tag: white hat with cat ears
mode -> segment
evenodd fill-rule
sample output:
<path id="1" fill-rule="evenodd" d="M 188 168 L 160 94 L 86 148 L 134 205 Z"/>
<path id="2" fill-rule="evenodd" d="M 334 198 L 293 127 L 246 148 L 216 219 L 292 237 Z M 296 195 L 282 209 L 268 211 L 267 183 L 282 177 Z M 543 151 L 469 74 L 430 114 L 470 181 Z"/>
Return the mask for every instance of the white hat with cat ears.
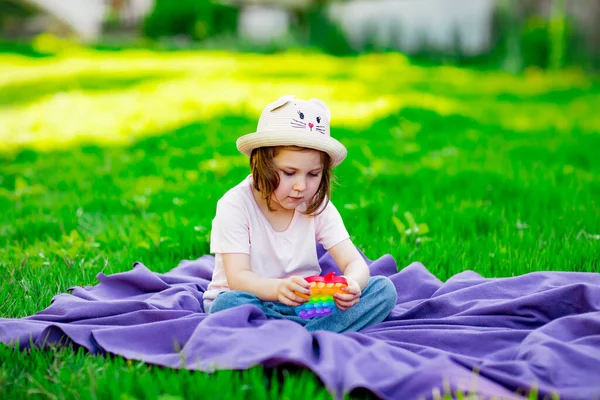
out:
<path id="1" fill-rule="evenodd" d="M 238 150 L 249 157 L 253 149 L 260 147 L 273 146 L 298 146 L 322 151 L 327 153 L 331 157 L 332 167 L 339 165 L 347 155 L 347 151 L 343 144 L 330 136 L 330 111 L 322 101 L 314 98 L 307 101 L 295 99 L 293 95 L 286 95 L 265 107 L 259 119 L 257 131 L 240 137 L 236 143 Z"/>

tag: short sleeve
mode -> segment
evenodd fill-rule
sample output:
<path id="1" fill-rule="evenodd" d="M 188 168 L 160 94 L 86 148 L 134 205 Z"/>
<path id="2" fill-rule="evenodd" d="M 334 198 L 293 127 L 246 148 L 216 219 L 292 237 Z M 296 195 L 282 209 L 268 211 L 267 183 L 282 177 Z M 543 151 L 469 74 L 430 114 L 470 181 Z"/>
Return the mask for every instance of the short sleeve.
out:
<path id="1" fill-rule="evenodd" d="M 212 226 L 210 244 L 210 252 L 214 254 L 219 253 L 243 253 L 250 254 L 249 226 L 248 219 L 248 215 L 243 206 L 235 204 L 229 201 L 223 201 L 222 199 L 218 201 L 215 217 L 212 222 Z"/>
<path id="2" fill-rule="evenodd" d="M 317 242 L 323 245 L 323 247 L 327 250 L 344 240 L 349 238 L 349 235 L 345 227 L 340 214 L 332 202 L 329 201 L 323 212 L 315 217 L 315 237 Z"/>

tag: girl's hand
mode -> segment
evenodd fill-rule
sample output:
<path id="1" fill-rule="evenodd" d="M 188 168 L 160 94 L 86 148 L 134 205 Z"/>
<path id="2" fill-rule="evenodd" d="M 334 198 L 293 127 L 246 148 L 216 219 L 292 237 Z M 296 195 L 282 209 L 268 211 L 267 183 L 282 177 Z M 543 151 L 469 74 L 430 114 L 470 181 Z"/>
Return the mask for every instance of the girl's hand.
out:
<path id="1" fill-rule="evenodd" d="M 337 306 L 340 310 L 344 311 L 350 308 L 360 301 L 361 291 L 360 287 L 357 282 L 351 279 L 346 278 L 348 282 L 348 286 L 341 289 L 347 293 L 334 293 L 334 299 Z"/>
<path id="2" fill-rule="evenodd" d="M 310 285 L 305 279 L 299 276 L 292 276 L 282 280 L 278 289 L 278 301 L 286 305 L 294 307 L 299 306 L 308 301 L 311 294 Z M 307 296 L 305 297 L 298 294 L 300 294 Z"/>

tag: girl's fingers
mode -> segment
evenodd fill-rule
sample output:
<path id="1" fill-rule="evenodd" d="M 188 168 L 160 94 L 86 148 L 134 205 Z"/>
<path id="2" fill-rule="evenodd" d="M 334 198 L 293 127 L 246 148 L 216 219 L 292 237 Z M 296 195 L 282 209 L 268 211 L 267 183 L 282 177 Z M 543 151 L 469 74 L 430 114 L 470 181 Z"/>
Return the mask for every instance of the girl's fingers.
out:
<path id="1" fill-rule="evenodd" d="M 346 286 L 342 288 L 342 290 L 350 294 L 359 295 L 360 293 L 360 289 L 354 286 Z"/>
<path id="2" fill-rule="evenodd" d="M 337 303 L 344 306 L 350 307 L 357 303 L 358 303 L 359 299 L 354 299 L 350 301 L 336 301 L 336 303 Z"/>
<path id="3" fill-rule="evenodd" d="M 303 303 L 308 300 L 297 295 L 291 290 L 289 288 L 285 288 L 282 292 L 284 296 L 292 302 L 297 303 L 298 305 Z"/>
<path id="4" fill-rule="evenodd" d="M 305 294 L 309 297 L 311 293 L 310 289 L 310 285 L 308 288 L 304 287 L 302 283 L 298 282 L 296 282 L 293 278 L 291 281 L 287 281 L 287 284 L 284 286 L 287 288 L 292 292 L 296 292 Z M 301 279 L 303 278 L 298 278 Z"/>
<path id="5" fill-rule="evenodd" d="M 350 300 L 341 300 L 336 298 L 335 300 L 336 304 L 340 309 L 345 310 L 349 309 L 360 301 L 360 300 L 359 296 Z"/>
<path id="6" fill-rule="evenodd" d="M 311 292 L 312 291 L 308 288 L 306 288 L 298 284 L 295 284 L 294 289 L 296 291 L 300 293 L 306 294 L 306 295 L 310 296 Z"/>
<path id="7" fill-rule="evenodd" d="M 300 284 L 302 285 L 305 280 L 302 277 L 298 276 L 292 276 L 290 280 L 295 283 Z"/>
<path id="8" fill-rule="evenodd" d="M 353 307 L 357 302 L 351 302 L 353 303 L 336 304 L 339 309 L 345 311 Z"/>
<path id="9" fill-rule="evenodd" d="M 356 294 L 347 294 L 335 293 L 334 295 L 335 299 L 348 302 L 348 301 L 352 301 L 353 299 L 357 298 Z"/>
<path id="10" fill-rule="evenodd" d="M 310 285 L 304 278 L 297 276 L 293 276 L 295 277 L 292 277 L 291 281 L 302 289 L 297 291 L 304 293 L 308 291 L 309 293 L 310 291 Z"/>
<path id="11" fill-rule="evenodd" d="M 294 307 L 301 305 L 303 303 L 294 300 L 294 297 L 298 297 L 292 293 L 286 292 L 287 291 L 282 291 L 281 293 L 280 302 L 286 305 Z"/>

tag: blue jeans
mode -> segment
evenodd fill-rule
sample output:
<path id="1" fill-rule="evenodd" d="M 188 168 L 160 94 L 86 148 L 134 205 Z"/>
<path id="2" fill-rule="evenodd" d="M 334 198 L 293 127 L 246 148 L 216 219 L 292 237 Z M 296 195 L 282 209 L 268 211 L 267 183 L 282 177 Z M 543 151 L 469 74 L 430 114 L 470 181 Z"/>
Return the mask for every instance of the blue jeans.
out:
<path id="1" fill-rule="evenodd" d="M 336 308 L 331 315 L 305 320 L 296 315 L 294 308 L 278 302 L 271 302 L 263 301 L 251 294 L 240 291 L 228 291 L 220 293 L 215 299 L 210 307 L 209 313 L 214 313 L 226 309 L 247 304 L 255 305 L 263 311 L 268 318 L 280 319 L 284 318 L 298 323 L 305 326 L 308 331 L 324 330 L 341 333 L 346 332 L 357 331 L 383 321 L 390 313 L 397 301 L 397 295 L 395 287 L 389 278 L 382 276 L 370 277 L 367 287 L 361 293 L 360 301 L 345 312 Z"/>

